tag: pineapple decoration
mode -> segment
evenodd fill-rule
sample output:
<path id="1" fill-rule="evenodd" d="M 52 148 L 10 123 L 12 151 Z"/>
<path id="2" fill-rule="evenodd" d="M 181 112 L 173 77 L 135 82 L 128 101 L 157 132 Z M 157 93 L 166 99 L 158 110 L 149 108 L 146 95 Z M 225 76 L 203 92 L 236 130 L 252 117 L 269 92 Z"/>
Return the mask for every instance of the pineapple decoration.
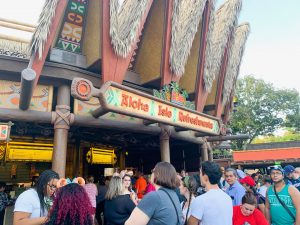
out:
<path id="1" fill-rule="evenodd" d="M 164 100 L 169 101 L 171 100 L 171 92 L 170 94 L 171 90 L 169 85 L 164 85 L 162 90 L 163 98 Z"/>
<path id="2" fill-rule="evenodd" d="M 187 91 L 184 89 L 180 88 L 178 82 L 173 82 L 173 81 L 168 85 L 164 85 L 162 89 L 163 90 L 153 90 L 153 95 L 158 98 L 163 99 L 163 100 L 172 102 L 179 105 L 184 106 L 191 109 L 195 109 L 195 105 L 194 102 L 187 101 L 188 95 Z"/>

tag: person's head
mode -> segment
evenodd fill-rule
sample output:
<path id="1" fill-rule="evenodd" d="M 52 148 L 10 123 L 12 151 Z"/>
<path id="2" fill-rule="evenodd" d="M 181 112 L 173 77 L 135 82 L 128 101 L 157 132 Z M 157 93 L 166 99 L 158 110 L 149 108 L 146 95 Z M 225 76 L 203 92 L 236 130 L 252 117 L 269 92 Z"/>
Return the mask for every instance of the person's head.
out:
<path id="1" fill-rule="evenodd" d="M 131 177 L 127 174 L 126 173 L 123 177 L 123 185 L 125 189 L 128 189 L 130 187 L 131 183 Z"/>
<path id="2" fill-rule="evenodd" d="M 186 175 L 186 171 L 185 170 L 181 170 L 180 176 L 181 175 L 183 177 L 187 176 Z"/>
<path id="3" fill-rule="evenodd" d="M 247 191 L 251 191 L 252 189 L 255 185 L 256 184 L 252 177 L 248 176 L 247 176 L 239 180 L 239 181 L 244 187 Z"/>
<path id="4" fill-rule="evenodd" d="M 225 178 L 226 182 L 230 185 L 232 185 L 236 182 L 238 177 L 237 174 L 236 170 L 232 168 L 227 168 L 225 171 Z"/>
<path id="5" fill-rule="evenodd" d="M 191 196 L 191 194 L 195 195 L 197 194 L 197 190 L 199 186 L 195 178 L 191 176 L 188 180 L 187 185 L 185 184 L 184 179 L 183 177 L 182 180 L 180 182 L 179 190 L 181 195 L 186 195 L 188 192 Z"/>
<path id="6" fill-rule="evenodd" d="M 107 200 L 111 200 L 115 197 L 123 194 L 124 189 L 123 187 L 122 180 L 119 176 L 115 176 L 113 177 L 112 177 L 109 183 L 108 189 L 105 197 Z"/>
<path id="7" fill-rule="evenodd" d="M 45 203 L 44 198 L 47 197 L 52 197 L 57 188 L 57 182 L 59 179 L 59 174 L 52 170 L 44 170 L 46 171 L 42 172 L 37 181 L 35 188 L 39 197 L 40 202 L 41 206 L 41 210 L 44 211 L 45 207 Z"/>
<path id="8" fill-rule="evenodd" d="M 1 181 L 0 182 L 0 192 L 4 192 L 6 187 L 6 183 Z"/>
<path id="9" fill-rule="evenodd" d="M 92 206 L 89 199 L 87 194 L 84 188 L 78 184 L 72 183 L 62 187 L 57 190 L 56 196 L 54 200 L 53 206 L 50 212 L 46 225 L 62 225 L 66 224 L 87 225 L 93 225 L 92 218 Z"/>
<path id="10" fill-rule="evenodd" d="M 268 167 L 272 181 L 276 184 L 277 183 L 279 183 L 283 182 L 284 178 L 284 172 L 283 168 L 279 165 L 276 165 Z"/>
<path id="11" fill-rule="evenodd" d="M 220 180 L 222 175 L 219 165 L 213 162 L 208 161 L 201 163 L 200 174 L 201 185 L 205 188 L 207 184 L 215 185 L 219 183 Z"/>
<path id="12" fill-rule="evenodd" d="M 263 184 L 267 186 L 270 186 L 272 182 L 271 177 L 268 175 L 264 175 L 263 178 Z"/>
<path id="13" fill-rule="evenodd" d="M 251 177 L 256 183 L 258 180 L 258 174 L 257 173 L 253 173 L 251 176 Z"/>
<path id="14" fill-rule="evenodd" d="M 176 179 L 177 181 L 177 176 L 175 168 L 170 163 L 166 162 L 158 162 L 152 171 L 151 178 L 151 183 L 155 185 L 161 186 L 166 188 L 173 189 L 177 188 L 177 184 Z"/>
<path id="15" fill-rule="evenodd" d="M 132 170 L 128 170 L 126 174 L 130 176 L 131 177 L 133 177 L 134 174 Z"/>
<path id="16" fill-rule="evenodd" d="M 284 172 L 285 176 L 289 179 L 297 179 L 297 172 L 296 174 L 295 169 L 292 165 L 288 165 L 284 167 Z"/>
<path id="17" fill-rule="evenodd" d="M 88 184 L 89 183 L 94 183 L 94 176 L 90 175 L 91 176 L 88 176 L 86 180 Z"/>
<path id="18" fill-rule="evenodd" d="M 252 192 L 248 191 L 247 191 L 245 195 L 243 196 L 242 200 L 241 211 L 244 216 L 250 216 L 254 211 L 257 205 L 257 201 L 256 197 Z"/>

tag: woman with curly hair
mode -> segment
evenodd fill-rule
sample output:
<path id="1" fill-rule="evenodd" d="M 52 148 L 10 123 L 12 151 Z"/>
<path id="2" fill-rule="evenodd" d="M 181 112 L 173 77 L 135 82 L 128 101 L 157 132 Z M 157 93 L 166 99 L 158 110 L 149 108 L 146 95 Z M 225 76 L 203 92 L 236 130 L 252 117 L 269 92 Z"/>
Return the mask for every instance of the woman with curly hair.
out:
<path id="1" fill-rule="evenodd" d="M 93 225 L 92 213 L 93 209 L 91 203 L 87 194 L 83 187 L 76 183 L 72 183 L 62 187 L 58 190 L 49 216 L 47 221 L 45 225 Z"/>

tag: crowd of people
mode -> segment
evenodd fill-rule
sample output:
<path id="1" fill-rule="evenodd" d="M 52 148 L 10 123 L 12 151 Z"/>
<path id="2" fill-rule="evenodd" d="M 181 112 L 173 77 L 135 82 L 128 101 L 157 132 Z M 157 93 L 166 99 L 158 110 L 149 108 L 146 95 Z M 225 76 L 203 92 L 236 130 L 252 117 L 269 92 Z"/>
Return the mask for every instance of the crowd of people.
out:
<path id="1" fill-rule="evenodd" d="M 37 180 L 34 186 L 21 194 L 15 202 L 13 225 L 39 225 L 43 224 L 50 225 L 122 225 L 179 225 L 183 224 L 194 225 L 283 225 L 300 225 L 300 187 L 299 170 L 291 165 L 283 167 L 276 165 L 268 168 L 269 175 L 263 175 L 259 173 L 246 174 L 240 169 L 218 167 L 220 166 L 213 162 L 206 162 L 202 163 L 198 174 L 188 175 L 184 170 L 179 174 L 171 164 L 166 162 L 158 162 L 149 177 L 138 171 L 134 176 L 133 171 L 125 170 L 105 178 L 95 185 L 93 176 L 87 177 L 85 182 L 78 182 L 80 178 L 62 182 L 58 174 L 51 170 L 44 171 Z M 3 224 L 3 210 L 10 202 L 4 192 L 5 184 L 0 181 L 0 205 L 2 222 Z"/>

